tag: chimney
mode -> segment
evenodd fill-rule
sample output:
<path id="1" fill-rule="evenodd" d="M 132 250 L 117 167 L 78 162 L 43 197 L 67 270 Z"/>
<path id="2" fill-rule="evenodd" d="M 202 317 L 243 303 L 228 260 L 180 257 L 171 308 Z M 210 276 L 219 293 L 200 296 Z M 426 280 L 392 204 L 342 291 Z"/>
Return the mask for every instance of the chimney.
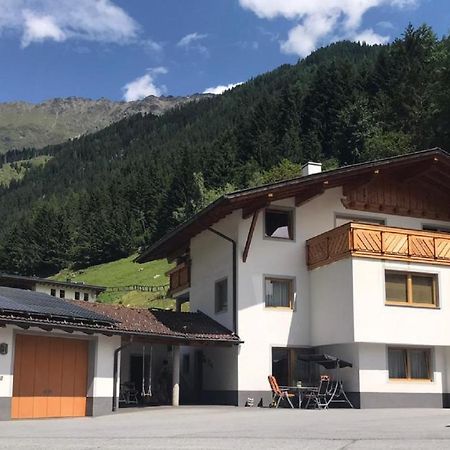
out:
<path id="1" fill-rule="evenodd" d="M 322 171 L 322 164 L 317 162 L 308 162 L 302 166 L 302 168 L 301 172 L 302 176 L 306 176 L 314 174 L 321 173 Z"/>

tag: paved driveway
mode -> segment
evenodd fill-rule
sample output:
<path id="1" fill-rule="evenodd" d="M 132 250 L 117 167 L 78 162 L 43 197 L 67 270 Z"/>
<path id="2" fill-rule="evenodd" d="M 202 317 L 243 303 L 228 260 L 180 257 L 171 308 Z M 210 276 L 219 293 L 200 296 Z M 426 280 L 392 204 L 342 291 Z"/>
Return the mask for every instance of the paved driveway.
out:
<path id="1" fill-rule="evenodd" d="M 0 422 L 0 447 L 15 449 L 31 448 L 36 449 L 83 449 L 88 448 L 117 449 L 133 448 L 172 449 L 260 449 L 264 448 L 311 449 L 450 449 L 450 410 L 436 409 L 346 410 L 314 411 L 299 410 L 220 407 L 188 407 L 172 408 L 166 407 L 125 412 L 110 416 L 90 418 Z"/>

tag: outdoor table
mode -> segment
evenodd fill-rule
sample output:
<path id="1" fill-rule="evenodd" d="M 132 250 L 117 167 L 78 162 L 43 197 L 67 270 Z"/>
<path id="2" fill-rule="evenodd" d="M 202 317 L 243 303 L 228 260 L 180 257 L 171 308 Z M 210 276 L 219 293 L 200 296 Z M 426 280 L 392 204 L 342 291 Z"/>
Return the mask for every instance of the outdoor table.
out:
<path id="1" fill-rule="evenodd" d="M 300 410 L 303 399 L 303 395 L 304 395 L 310 392 L 317 392 L 319 387 L 315 386 L 280 386 L 280 388 L 285 389 L 291 391 L 297 391 L 298 399 L 298 407 Z"/>

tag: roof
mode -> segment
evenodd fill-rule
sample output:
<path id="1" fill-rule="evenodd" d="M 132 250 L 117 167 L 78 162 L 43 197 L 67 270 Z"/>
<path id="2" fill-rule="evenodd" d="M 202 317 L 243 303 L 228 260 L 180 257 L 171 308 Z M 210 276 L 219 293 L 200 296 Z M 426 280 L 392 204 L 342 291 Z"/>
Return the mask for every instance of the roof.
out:
<path id="1" fill-rule="evenodd" d="M 68 323 L 95 323 L 105 326 L 109 326 L 113 324 L 115 320 L 96 311 L 84 308 L 79 304 L 63 299 L 58 299 L 52 296 L 42 293 L 26 290 L 0 286 L 0 315 L 20 314 L 24 317 L 32 317 L 43 320 L 50 319 L 56 321 L 62 321 Z"/>
<path id="2" fill-rule="evenodd" d="M 177 312 L 155 309 L 133 308 L 123 306 L 100 303 L 87 303 L 83 306 L 118 321 L 117 329 L 126 334 L 131 333 L 162 336 L 175 337 L 192 340 L 208 340 L 234 342 L 236 343 L 240 341 L 238 337 L 228 329 L 217 322 L 202 312 Z"/>
<path id="3" fill-rule="evenodd" d="M 25 290 L 4 287 L 0 287 L 0 324 L 14 324 L 25 328 L 35 326 L 48 330 L 55 328 L 70 331 L 80 331 L 90 334 L 95 332 L 110 335 L 117 335 L 138 336 L 157 339 L 169 342 L 185 342 L 235 344 L 240 343 L 239 337 L 223 326 L 201 312 L 189 313 L 155 310 L 140 308 L 129 308 L 124 306 L 63 299 L 58 299 L 49 295 Z"/>
<path id="4" fill-rule="evenodd" d="M 77 289 L 81 289 L 81 288 L 93 290 L 99 293 L 105 291 L 106 287 L 94 285 L 86 284 L 82 282 L 56 281 L 52 279 L 36 277 L 32 276 L 25 276 L 2 273 L 0 273 L 0 284 L 7 282 L 17 282 L 22 283 L 25 285 L 35 284 L 36 283 L 48 285 L 53 285 L 65 287 L 71 287 Z"/>
<path id="5" fill-rule="evenodd" d="M 147 249 L 135 261 L 141 263 L 167 257 L 183 247 L 188 248 L 190 239 L 237 209 L 260 208 L 267 206 L 271 202 L 295 196 L 308 198 L 327 189 L 333 188 L 365 177 L 377 170 L 383 173 L 397 173 L 400 177 L 408 169 L 412 174 L 414 169 L 418 169 L 427 164 L 434 162 L 439 163 L 435 170 L 437 177 L 431 177 L 431 183 L 437 182 L 440 177 L 441 183 L 450 187 L 450 155 L 441 149 L 434 148 L 427 150 L 343 167 L 306 176 L 297 177 L 292 179 L 241 190 L 224 195 L 163 237 Z"/>

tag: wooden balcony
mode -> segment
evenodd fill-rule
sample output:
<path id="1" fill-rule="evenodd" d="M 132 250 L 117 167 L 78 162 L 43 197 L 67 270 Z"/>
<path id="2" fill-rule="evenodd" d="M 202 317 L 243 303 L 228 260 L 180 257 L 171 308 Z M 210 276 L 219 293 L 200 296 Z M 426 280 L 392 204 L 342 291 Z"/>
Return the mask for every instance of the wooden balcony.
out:
<path id="1" fill-rule="evenodd" d="M 431 232 L 358 223 L 349 223 L 307 240 L 307 263 L 310 270 L 350 256 L 354 256 L 414 262 L 450 265 L 450 234 Z"/>
<path id="2" fill-rule="evenodd" d="M 168 294 L 172 295 L 190 287 L 190 263 L 181 263 L 174 268 L 167 272 L 166 275 L 169 276 L 169 289 Z"/>

